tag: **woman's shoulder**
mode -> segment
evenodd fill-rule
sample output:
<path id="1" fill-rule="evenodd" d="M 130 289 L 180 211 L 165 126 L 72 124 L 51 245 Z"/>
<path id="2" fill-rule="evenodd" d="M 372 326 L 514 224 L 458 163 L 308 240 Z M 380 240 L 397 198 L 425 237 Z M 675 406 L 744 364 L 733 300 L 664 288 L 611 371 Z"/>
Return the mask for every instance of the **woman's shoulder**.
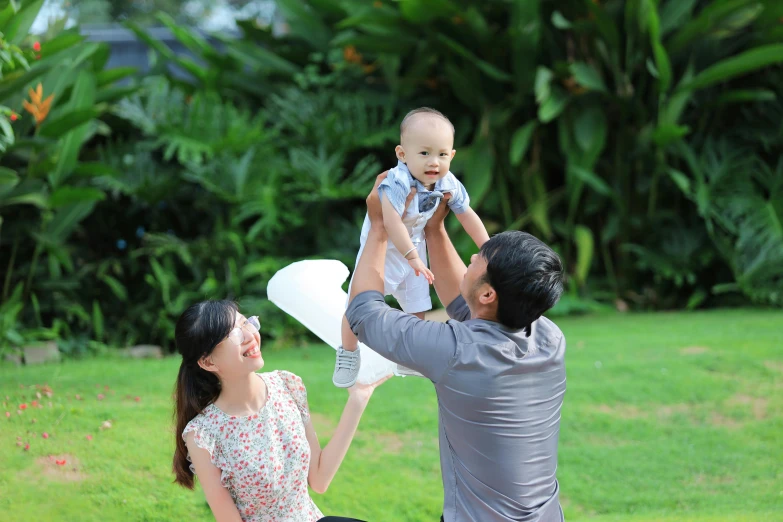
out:
<path id="1" fill-rule="evenodd" d="M 216 424 L 216 414 L 213 410 L 214 408 L 212 404 L 210 404 L 200 413 L 190 420 L 183 431 L 182 436 L 184 440 L 189 431 L 197 433 L 211 431 Z"/>
<path id="2" fill-rule="evenodd" d="M 307 391 L 301 378 L 297 375 L 291 372 L 283 370 L 278 370 L 270 373 L 274 374 L 274 378 L 279 380 L 278 382 L 285 388 L 285 392 L 291 397 L 302 415 L 303 420 L 306 421 L 309 419 L 309 410 L 307 398 Z"/>
<path id="3" fill-rule="evenodd" d="M 267 380 L 278 381 L 282 383 L 295 382 L 302 382 L 301 378 L 297 375 L 289 371 L 285 370 L 275 370 L 267 372 L 257 374 Z"/>

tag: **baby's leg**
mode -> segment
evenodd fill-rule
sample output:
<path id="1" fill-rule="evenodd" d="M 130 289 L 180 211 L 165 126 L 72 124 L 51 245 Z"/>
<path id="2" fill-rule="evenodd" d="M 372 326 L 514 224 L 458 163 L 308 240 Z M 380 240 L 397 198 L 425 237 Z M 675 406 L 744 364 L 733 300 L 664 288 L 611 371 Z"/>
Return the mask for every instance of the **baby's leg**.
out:
<path id="1" fill-rule="evenodd" d="M 341 326 L 341 341 L 342 345 L 337 349 L 336 354 L 335 368 L 333 375 L 333 384 L 338 387 L 345 388 L 353 386 L 356 382 L 361 364 L 361 353 L 357 350 L 358 344 L 358 340 L 351 330 L 347 318 L 343 315 Z M 350 288 L 351 280 L 348 292 L 350 297 Z M 347 300 L 346 306 L 349 304 Z"/>
<path id="2" fill-rule="evenodd" d="M 358 341 L 356 337 L 353 333 L 351 329 L 346 316 L 344 314 L 342 322 L 341 331 L 342 346 L 346 351 L 353 352 L 357 349 L 358 345 Z"/>

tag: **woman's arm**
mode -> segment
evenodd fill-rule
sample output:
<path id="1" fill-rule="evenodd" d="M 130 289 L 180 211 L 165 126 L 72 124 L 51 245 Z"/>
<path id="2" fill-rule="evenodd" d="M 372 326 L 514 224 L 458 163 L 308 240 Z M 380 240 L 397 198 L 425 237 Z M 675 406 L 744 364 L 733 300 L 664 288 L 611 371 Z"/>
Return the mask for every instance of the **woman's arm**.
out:
<path id="1" fill-rule="evenodd" d="M 390 375 L 372 384 L 357 384 L 349 389 L 349 397 L 333 436 L 325 447 L 321 449 L 312 421 L 308 421 L 305 426 L 306 434 L 311 450 L 311 456 L 308 483 L 315 492 L 320 494 L 325 493 L 338 470 L 349 448 L 363 413 L 375 388 L 390 378 Z"/>
<path id="2" fill-rule="evenodd" d="M 189 432 L 186 436 L 186 445 L 200 483 L 210 507 L 217 522 L 242 522 L 239 512 L 229 492 L 221 483 L 221 470 L 212 463 L 210 453 L 205 449 L 198 447 L 194 440 L 194 432 Z"/>
<path id="3" fill-rule="evenodd" d="M 487 241 L 489 240 L 489 235 L 483 223 L 478 215 L 472 208 L 468 207 L 465 212 L 455 215 L 465 230 L 479 248 Z"/>

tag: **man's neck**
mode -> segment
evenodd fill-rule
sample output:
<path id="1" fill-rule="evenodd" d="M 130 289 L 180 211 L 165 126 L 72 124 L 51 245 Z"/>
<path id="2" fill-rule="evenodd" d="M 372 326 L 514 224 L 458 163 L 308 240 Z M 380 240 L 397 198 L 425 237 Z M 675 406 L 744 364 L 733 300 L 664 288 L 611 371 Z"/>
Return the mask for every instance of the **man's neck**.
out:
<path id="1" fill-rule="evenodd" d="M 469 307 L 471 314 L 471 319 L 479 319 L 494 322 L 499 322 L 497 316 L 496 309 L 492 308 L 480 307 L 476 309 Z"/>

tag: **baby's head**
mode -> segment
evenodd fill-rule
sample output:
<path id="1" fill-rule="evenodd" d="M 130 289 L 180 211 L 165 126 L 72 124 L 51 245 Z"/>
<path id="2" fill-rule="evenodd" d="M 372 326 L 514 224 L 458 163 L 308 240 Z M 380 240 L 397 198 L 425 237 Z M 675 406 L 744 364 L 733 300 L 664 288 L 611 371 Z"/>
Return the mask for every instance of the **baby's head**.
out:
<path id="1" fill-rule="evenodd" d="M 429 188 L 437 181 L 445 176 L 449 171 L 451 161 L 456 152 L 453 148 L 454 142 L 454 126 L 443 114 L 436 110 L 426 107 L 422 107 L 409 112 L 401 122 L 401 144 L 396 147 L 395 151 L 398 159 L 407 165 L 413 177 Z"/>

